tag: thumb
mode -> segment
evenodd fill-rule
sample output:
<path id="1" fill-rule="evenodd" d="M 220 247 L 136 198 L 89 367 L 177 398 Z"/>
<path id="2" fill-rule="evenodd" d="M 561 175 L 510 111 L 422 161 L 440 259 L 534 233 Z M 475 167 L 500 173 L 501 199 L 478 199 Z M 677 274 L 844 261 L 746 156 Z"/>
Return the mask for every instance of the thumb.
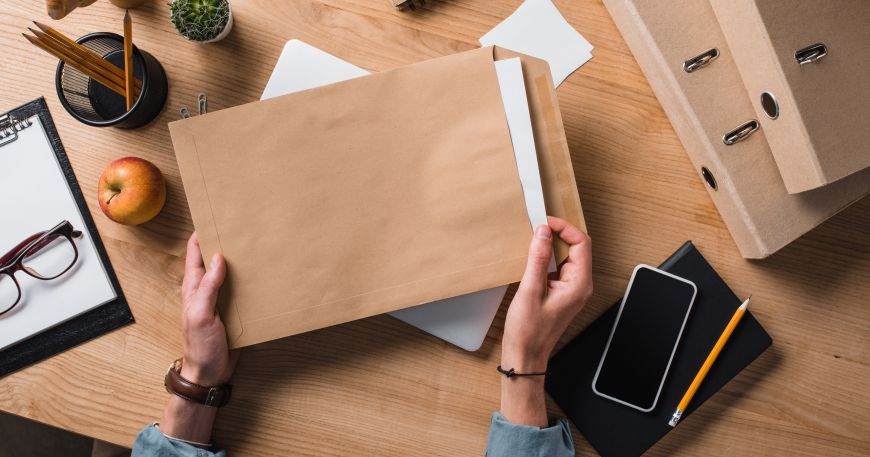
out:
<path id="1" fill-rule="evenodd" d="M 518 292 L 529 294 L 533 296 L 543 296 L 547 286 L 547 271 L 553 251 L 552 242 L 552 232 L 549 226 L 545 225 L 541 225 L 536 228 L 530 245 L 527 264 Z"/>
<path id="2" fill-rule="evenodd" d="M 208 270 L 203 277 L 199 285 L 198 292 L 203 299 L 203 305 L 209 308 L 209 311 L 214 312 L 220 288 L 226 276 L 226 265 L 223 256 L 217 252 L 212 258 Z"/>

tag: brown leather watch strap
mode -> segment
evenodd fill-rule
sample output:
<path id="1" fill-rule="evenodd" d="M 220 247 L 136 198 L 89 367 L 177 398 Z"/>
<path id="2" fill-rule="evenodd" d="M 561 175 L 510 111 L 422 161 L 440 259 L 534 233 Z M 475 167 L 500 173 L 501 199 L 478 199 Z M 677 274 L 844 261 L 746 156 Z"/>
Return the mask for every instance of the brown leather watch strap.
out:
<path id="1" fill-rule="evenodd" d="M 183 377 L 180 373 L 182 363 L 182 359 L 178 359 L 172 363 L 166 373 L 164 380 L 165 387 L 168 392 L 189 401 L 211 407 L 224 407 L 229 401 L 231 396 L 232 386 L 228 384 L 210 387 L 202 386 L 191 381 Z"/>

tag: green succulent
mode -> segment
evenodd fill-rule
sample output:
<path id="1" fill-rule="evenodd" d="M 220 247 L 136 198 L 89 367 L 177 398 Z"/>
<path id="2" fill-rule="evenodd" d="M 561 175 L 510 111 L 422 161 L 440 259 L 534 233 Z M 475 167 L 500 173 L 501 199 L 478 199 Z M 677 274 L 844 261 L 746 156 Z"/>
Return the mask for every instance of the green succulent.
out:
<path id="1" fill-rule="evenodd" d="M 171 20 L 178 32 L 191 41 L 208 41 L 218 36 L 224 29 L 230 17 L 229 0 L 173 0 L 170 4 Z"/>

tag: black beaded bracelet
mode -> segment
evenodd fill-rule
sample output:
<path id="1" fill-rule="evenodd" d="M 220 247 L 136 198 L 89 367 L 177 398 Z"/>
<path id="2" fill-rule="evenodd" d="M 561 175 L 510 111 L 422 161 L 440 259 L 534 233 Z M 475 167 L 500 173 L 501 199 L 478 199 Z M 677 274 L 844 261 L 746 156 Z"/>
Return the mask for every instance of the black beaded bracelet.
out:
<path id="1" fill-rule="evenodd" d="M 503 375 L 508 378 L 515 377 L 538 376 L 545 376 L 548 372 L 528 373 L 517 373 L 514 368 L 510 368 L 509 370 L 505 370 L 499 365 L 496 370 Z"/>

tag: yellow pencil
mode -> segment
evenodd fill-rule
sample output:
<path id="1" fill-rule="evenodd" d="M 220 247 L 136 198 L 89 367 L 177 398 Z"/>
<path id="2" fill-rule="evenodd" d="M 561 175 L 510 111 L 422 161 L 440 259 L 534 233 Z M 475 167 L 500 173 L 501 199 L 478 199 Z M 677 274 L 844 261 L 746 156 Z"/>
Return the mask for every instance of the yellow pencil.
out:
<path id="1" fill-rule="evenodd" d="M 124 51 L 125 92 L 126 104 L 126 108 L 129 112 L 134 103 L 133 94 L 134 83 L 133 62 L 132 33 L 132 22 L 128 9 L 123 19 L 124 37 L 123 47 Z"/>
<path id="2" fill-rule="evenodd" d="M 751 296 L 741 304 L 728 323 L 687 390 L 669 422 L 670 427 L 675 427 L 712 366 L 745 313 Z"/>

